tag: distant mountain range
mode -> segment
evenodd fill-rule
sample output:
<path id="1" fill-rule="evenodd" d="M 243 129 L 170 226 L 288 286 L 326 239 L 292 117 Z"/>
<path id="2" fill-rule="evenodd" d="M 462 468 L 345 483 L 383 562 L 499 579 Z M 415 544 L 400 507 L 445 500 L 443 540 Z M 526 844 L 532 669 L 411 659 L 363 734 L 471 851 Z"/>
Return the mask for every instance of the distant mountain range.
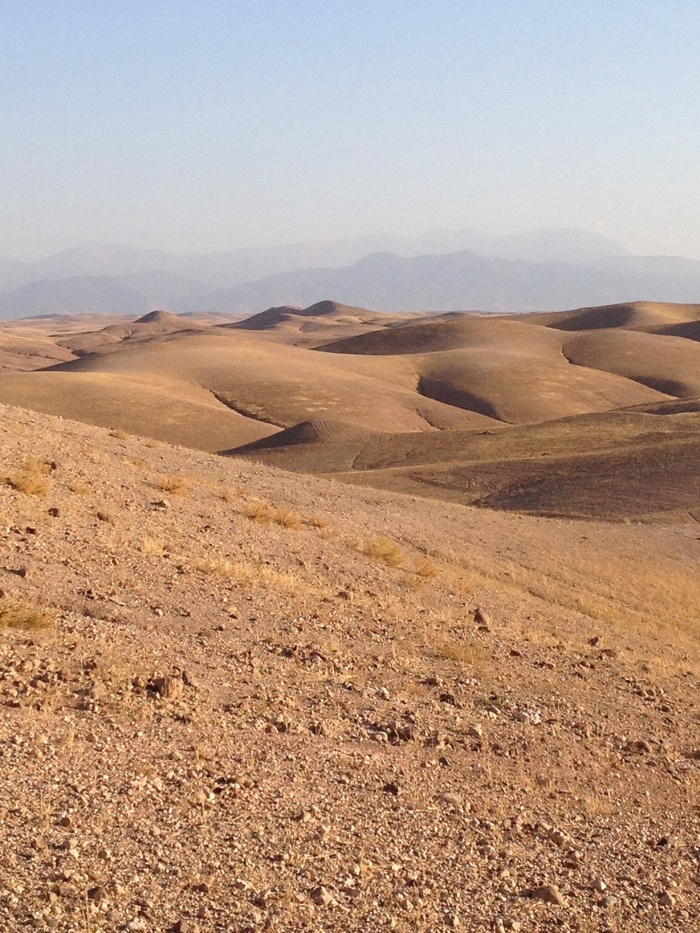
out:
<path id="1" fill-rule="evenodd" d="M 0 319 L 57 313 L 110 313 L 143 314 L 160 307 L 179 313 L 195 311 L 256 312 L 273 305 L 308 305 L 326 298 L 380 310 L 458 310 L 509 311 L 549 310 L 636 300 L 695 302 L 700 300 L 700 262 L 679 257 L 635 257 L 614 242 L 582 230 L 543 230 L 507 236 L 491 236 L 472 229 L 457 231 L 436 231 L 417 237 L 377 236 L 338 241 L 249 248 L 227 253 L 179 256 L 168 252 L 88 243 L 31 263 L 0 259 Z"/>

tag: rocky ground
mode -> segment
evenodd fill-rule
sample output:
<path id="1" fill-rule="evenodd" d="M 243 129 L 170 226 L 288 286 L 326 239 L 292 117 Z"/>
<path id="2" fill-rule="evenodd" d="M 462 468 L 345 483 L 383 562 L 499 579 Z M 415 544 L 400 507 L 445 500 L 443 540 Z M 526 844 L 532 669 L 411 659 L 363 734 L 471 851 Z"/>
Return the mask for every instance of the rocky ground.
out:
<path id="1" fill-rule="evenodd" d="M 683 630 L 640 628 L 611 608 L 587 615 L 565 598 L 543 599 L 543 579 L 516 553 L 520 542 L 551 541 L 566 557 L 568 536 L 595 542 L 601 565 L 639 534 L 639 553 L 673 541 L 687 556 L 686 586 L 698 585 L 696 531 L 640 529 L 503 516 L 323 482 L 4 407 L 0 424 L 0 661 L 0 930 L 80 931 L 480 931 L 694 931 L 700 928 L 700 746 L 698 618 L 691 603 Z"/>

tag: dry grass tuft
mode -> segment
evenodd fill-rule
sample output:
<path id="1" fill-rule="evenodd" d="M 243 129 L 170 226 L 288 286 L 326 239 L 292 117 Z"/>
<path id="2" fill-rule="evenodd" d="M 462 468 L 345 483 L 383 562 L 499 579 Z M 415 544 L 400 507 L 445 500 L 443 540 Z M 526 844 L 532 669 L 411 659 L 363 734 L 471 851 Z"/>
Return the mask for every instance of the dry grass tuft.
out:
<path id="1" fill-rule="evenodd" d="M 258 500 L 254 500 L 246 504 L 242 510 L 244 515 L 254 521 L 260 524 L 276 524 L 289 529 L 298 530 L 304 525 L 301 516 L 295 511 L 290 509 L 278 508 L 266 502 Z"/>
<path id="2" fill-rule="evenodd" d="M 21 470 L 5 478 L 5 483 L 20 492 L 40 497 L 45 497 L 51 489 L 51 485 L 48 475 L 51 469 L 49 465 L 34 458 L 26 461 Z"/>
<path id="3" fill-rule="evenodd" d="M 411 569 L 414 574 L 424 580 L 430 580 L 434 579 L 440 575 L 440 568 L 431 560 L 425 556 L 419 556 L 414 561 Z"/>
<path id="4" fill-rule="evenodd" d="M 288 509 L 275 509 L 273 516 L 273 521 L 277 524 L 288 529 L 297 530 L 301 528 L 303 523 L 300 515 L 296 511 Z"/>
<path id="5" fill-rule="evenodd" d="M 189 494 L 189 486 L 187 482 L 182 476 L 176 475 L 163 475 L 157 478 L 156 483 L 159 489 L 170 494 L 184 497 Z"/>
<path id="6" fill-rule="evenodd" d="M 259 500 L 255 500 L 246 504 L 243 509 L 243 515 L 260 524 L 268 524 L 272 523 L 274 510 L 269 504 Z"/>
<path id="7" fill-rule="evenodd" d="M 152 556 L 163 557 L 172 555 L 172 548 L 170 544 L 147 535 L 143 537 L 140 547 L 141 553 Z"/>
<path id="8" fill-rule="evenodd" d="M 45 610 L 33 608 L 25 605 L 5 605 L 5 600 L 0 600 L 0 628 L 4 628 L 31 631 L 44 630 L 55 626 L 55 618 L 51 613 Z"/>
<path id="9" fill-rule="evenodd" d="M 226 578 L 239 585 L 260 586 L 278 586 L 290 590 L 299 590 L 302 584 L 295 575 L 278 571 L 262 563 L 249 561 L 232 561 L 218 556 L 194 558 L 189 563 L 189 568 L 194 572 Z"/>
<path id="10" fill-rule="evenodd" d="M 109 431 L 109 436 L 117 439 L 124 440 L 128 439 L 130 435 L 125 430 L 121 429 L 113 429 Z"/>
<path id="11" fill-rule="evenodd" d="M 236 501 L 238 497 L 235 491 L 229 488 L 224 488 L 221 492 L 221 496 L 222 500 L 230 504 Z"/>
<path id="12" fill-rule="evenodd" d="M 387 537 L 381 537 L 366 541 L 362 549 L 365 554 L 378 559 L 393 567 L 401 567 L 406 561 L 406 555 L 400 546 Z"/>

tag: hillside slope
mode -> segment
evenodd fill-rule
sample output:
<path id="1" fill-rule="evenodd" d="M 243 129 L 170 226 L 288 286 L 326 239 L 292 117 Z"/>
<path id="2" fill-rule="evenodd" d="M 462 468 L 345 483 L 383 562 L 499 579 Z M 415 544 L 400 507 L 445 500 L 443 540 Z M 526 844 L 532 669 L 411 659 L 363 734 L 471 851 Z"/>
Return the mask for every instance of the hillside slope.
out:
<path id="1" fill-rule="evenodd" d="M 632 932 L 695 930 L 700 913 L 697 862 L 700 731 L 698 535 L 687 528 L 573 523 L 500 514 L 298 477 L 252 464 L 109 434 L 101 429 L 2 406 L 0 410 L 0 589 L 0 803 L 4 833 L 0 910 L 2 930 L 218 930 L 272 928 L 279 931 L 421 929 L 586 929 L 592 918 Z"/>

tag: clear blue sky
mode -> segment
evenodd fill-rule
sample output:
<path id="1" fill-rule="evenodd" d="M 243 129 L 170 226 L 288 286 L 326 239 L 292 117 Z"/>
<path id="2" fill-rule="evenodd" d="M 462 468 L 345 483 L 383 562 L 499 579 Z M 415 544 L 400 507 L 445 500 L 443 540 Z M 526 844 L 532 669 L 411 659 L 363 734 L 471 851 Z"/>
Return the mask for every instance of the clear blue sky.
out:
<path id="1" fill-rule="evenodd" d="M 30 259 L 90 239 L 186 251 L 213 251 L 253 244 L 474 226 L 495 233 L 542 227 L 581 227 L 612 237 L 635 251 L 700 255 L 700 2 L 689 0 L 287 0 L 0 0 L 0 212 L 0 255 Z"/>

